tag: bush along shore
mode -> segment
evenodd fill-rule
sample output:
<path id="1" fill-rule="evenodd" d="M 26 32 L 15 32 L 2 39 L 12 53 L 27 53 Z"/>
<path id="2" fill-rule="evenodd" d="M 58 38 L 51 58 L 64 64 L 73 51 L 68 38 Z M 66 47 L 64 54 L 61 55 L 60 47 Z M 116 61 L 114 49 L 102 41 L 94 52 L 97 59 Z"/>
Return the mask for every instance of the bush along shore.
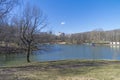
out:
<path id="1" fill-rule="evenodd" d="M 60 60 L 62 61 L 57 61 L 41 62 L 33 62 L 25 64 L 19 65 L 9 66 L 0 67 L 0 80 L 120 80 L 120 61 L 109 61 L 99 60 L 95 61 L 85 60 Z"/>
<path id="2" fill-rule="evenodd" d="M 0 46 L 0 53 L 7 53 L 5 54 L 17 53 L 23 52 L 26 51 L 22 48 L 14 47 L 6 47 Z"/>

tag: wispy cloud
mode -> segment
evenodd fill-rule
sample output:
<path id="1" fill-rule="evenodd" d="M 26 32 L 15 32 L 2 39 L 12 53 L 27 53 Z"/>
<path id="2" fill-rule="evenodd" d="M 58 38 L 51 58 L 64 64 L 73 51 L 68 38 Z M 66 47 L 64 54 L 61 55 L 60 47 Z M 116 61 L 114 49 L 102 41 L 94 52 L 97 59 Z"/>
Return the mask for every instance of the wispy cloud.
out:
<path id="1" fill-rule="evenodd" d="M 66 23 L 65 22 L 61 22 L 61 25 L 65 25 Z"/>

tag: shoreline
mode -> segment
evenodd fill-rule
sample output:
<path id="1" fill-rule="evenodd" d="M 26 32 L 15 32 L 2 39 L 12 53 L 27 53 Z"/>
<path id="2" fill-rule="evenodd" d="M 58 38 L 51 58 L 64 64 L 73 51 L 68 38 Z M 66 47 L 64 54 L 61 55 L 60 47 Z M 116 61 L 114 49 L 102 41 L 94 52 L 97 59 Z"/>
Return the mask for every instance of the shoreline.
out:
<path id="1" fill-rule="evenodd" d="M 60 63 L 72 62 L 82 62 L 80 63 L 86 62 L 95 63 L 93 62 L 98 63 L 104 62 L 107 63 L 117 63 L 115 62 L 120 63 L 120 60 L 111 60 L 107 59 L 101 60 L 102 59 L 98 60 L 86 59 L 71 59 L 69 60 L 62 60 L 48 61 L 38 61 L 40 62 L 36 61 L 38 62 L 34 61 L 29 63 L 25 62 L 24 64 L 20 64 L 19 66 L 19 64 L 15 65 L 16 64 L 5 66 L 0 66 L 0 68 L 6 67 L 10 68 L 8 67 L 19 67 L 23 66 L 36 65 L 45 64 L 54 63 L 52 64 L 57 63 L 59 64 Z M 73 63 L 73 64 L 74 64 L 75 63 Z"/>

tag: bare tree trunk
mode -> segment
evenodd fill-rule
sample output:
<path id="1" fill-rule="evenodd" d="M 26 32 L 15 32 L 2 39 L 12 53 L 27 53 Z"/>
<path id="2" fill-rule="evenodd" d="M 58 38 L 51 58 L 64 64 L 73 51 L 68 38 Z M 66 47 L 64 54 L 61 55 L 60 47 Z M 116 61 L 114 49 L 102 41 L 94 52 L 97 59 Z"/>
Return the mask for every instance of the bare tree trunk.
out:
<path id="1" fill-rule="evenodd" d="M 30 62 L 30 58 L 31 48 L 29 43 L 27 53 L 27 62 Z"/>

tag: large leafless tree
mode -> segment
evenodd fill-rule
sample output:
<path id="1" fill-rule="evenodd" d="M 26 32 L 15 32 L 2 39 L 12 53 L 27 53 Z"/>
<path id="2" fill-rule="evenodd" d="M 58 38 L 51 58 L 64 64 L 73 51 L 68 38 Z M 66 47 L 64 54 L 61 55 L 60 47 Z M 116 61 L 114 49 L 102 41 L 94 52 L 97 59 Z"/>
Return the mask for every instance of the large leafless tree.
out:
<path id="1" fill-rule="evenodd" d="M 20 27 L 19 25 L 20 31 L 20 38 L 22 42 L 24 47 L 26 48 L 27 56 L 27 62 L 30 62 L 30 54 L 34 46 L 37 45 L 35 41 L 35 36 L 37 33 L 38 35 L 41 30 L 42 29 L 47 25 L 46 22 L 46 18 L 43 14 L 43 13 L 38 7 L 34 6 L 26 5 L 26 6 L 23 11 L 23 14 L 20 20 Z"/>

